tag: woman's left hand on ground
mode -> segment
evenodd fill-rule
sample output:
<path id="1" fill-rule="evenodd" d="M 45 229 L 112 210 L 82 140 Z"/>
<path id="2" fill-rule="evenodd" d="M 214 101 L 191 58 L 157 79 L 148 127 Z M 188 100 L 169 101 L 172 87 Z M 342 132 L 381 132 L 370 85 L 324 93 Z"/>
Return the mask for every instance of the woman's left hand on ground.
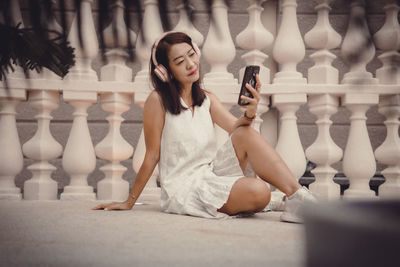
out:
<path id="1" fill-rule="evenodd" d="M 127 201 L 123 201 L 125 202 L 114 202 L 106 204 L 101 204 L 91 209 L 93 210 L 97 210 L 104 209 L 105 211 L 114 210 L 131 210 L 133 205 Z"/>
<path id="2" fill-rule="evenodd" d="M 250 103 L 249 104 L 245 106 L 246 110 L 245 113 L 247 117 L 252 118 L 256 115 L 257 110 L 257 106 L 260 99 L 260 96 L 259 91 L 261 87 L 261 84 L 258 73 L 257 75 L 256 73 L 256 88 L 254 88 L 249 84 L 247 82 L 246 87 L 252 94 L 253 96 L 253 98 L 247 97 L 243 95 L 240 97 L 244 100 Z"/>

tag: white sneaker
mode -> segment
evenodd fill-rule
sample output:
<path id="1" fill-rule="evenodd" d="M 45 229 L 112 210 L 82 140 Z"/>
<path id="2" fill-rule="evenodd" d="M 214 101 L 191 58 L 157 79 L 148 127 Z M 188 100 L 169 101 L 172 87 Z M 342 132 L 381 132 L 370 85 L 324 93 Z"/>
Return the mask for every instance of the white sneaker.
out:
<path id="1" fill-rule="evenodd" d="M 312 194 L 307 188 L 303 186 L 302 188 L 298 190 L 293 194 L 289 197 L 287 197 L 285 208 L 280 218 L 282 221 L 298 223 L 303 223 L 302 210 L 303 206 L 309 204 L 316 203 L 317 201 L 315 197 Z"/>
<path id="2" fill-rule="evenodd" d="M 276 190 L 271 192 L 271 199 L 270 201 L 264 210 L 265 211 L 283 211 L 285 207 L 285 203 L 287 198 L 285 194 L 278 190 Z"/>

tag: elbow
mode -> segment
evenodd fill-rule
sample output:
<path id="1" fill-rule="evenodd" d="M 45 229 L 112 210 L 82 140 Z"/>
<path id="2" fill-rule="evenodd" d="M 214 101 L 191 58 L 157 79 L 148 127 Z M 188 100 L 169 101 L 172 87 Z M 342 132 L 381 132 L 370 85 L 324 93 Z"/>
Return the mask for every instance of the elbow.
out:
<path id="1" fill-rule="evenodd" d="M 152 165 L 156 165 L 159 161 L 160 157 L 160 152 L 158 151 L 152 151 L 150 152 L 146 152 L 145 159 L 144 161 L 147 162 Z"/>

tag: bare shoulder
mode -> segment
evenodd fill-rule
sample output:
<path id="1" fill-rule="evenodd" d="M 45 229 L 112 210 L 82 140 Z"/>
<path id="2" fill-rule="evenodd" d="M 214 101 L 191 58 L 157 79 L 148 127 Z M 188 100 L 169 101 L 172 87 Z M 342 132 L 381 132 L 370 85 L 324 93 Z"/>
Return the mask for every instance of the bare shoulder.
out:
<path id="1" fill-rule="evenodd" d="M 149 95 L 146 100 L 144 106 L 144 111 L 149 110 L 154 111 L 152 112 L 160 113 L 164 114 L 165 112 L 162 102 L 161 96 L 154 90 L 149 94 Z"/>
<path id="2" fill-rule="evenodd" d="M 161 97 L 154 89 L 149 95 L 146 100 L 145 102 L 145 106 L 151 106 L 155 108 L 159 107 L 162 108 L 162 102 Z"/>
<path id="3" fill-rule="evenodd" d="M 204 89 L 203 90 L 206 94 L 210 100 L 211 104 L 216 103 L 214 102 L 219 102 L 219 100 L 217 96 L 212 92 L 208 90 Z"/>
<path id="4" fill-rule="evenodd" d="M 143 112 L 143 119 L 152 118 L 151 120 L 154 120 L 158 118 L 163 119 L 165 115 L 165 111 L 162 102 L 161 96 L 154 90 L 149 94 L 149 95 L 145 102 Z"/>

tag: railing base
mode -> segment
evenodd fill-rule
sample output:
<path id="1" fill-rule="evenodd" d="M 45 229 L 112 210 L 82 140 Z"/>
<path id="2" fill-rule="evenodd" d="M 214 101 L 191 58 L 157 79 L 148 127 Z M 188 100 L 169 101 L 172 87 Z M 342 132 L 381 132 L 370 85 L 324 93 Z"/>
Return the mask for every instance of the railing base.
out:
<path id="1" fill-rule="evenodd" d="M 349 182 L 347 178 L 342 174 L 337 174 L 333 179 L 334 182 L 340 185 L 340 191 L 341 191 L 340 195 L 343 195 L 345 190 L 349 189 Z M 371 190 L 375 191 L 375 194 L 378 195 L 378 190 L 379 186 L 385 182 L 385 178 L 384 178 L 380 175 L 375 175 L 375 176 L 371 178 L 369 185 Z M 315 181 L 315 178 L 312 176 L 304 176 L 299 179 L 299 183 L 304 186 L 309 187 L 309 185 Z"/>
<path id="2" fill-rule="evenodd" d="M 78 194 L 70 193 L 68 194 L 61 194 L 60 199 L 61 200 L 69 200 L 76 201 L 74 200 L 80 201 L 91 200 L 95 201 L 96 199 L 96 197 L 94 193 L 90 194 Z"/>
<path id="3" fill-rule="evenodd" d="M 34 179 L 29 179 L 31 180 L 27 180 L 24 184 L 24 193 L 23 195 L 25 200 L 57 200 L 57 188 L 58 186 L 56 181 L 50 180 L 45 181 L 37 179 L 33 180 Z"/>
<path id="4" fill-rule="evenodd" d="M 60 195 L 60 200 L 96 200 L 96 195 L 93 191 L 93 188 L 89 186 L 67 186 L 64 188 L 64 192 Z M 75 192 L 70 192 L 73 191 Z"/>
<path id="5" fill-rule="evenodd" d="M 21 194 L 19 189 L 15 189 L 17 190 L 12 190 L 15 192 L 0 192 L 0 200 L 21 200 L 22 198 L 22 194 Z"/>

